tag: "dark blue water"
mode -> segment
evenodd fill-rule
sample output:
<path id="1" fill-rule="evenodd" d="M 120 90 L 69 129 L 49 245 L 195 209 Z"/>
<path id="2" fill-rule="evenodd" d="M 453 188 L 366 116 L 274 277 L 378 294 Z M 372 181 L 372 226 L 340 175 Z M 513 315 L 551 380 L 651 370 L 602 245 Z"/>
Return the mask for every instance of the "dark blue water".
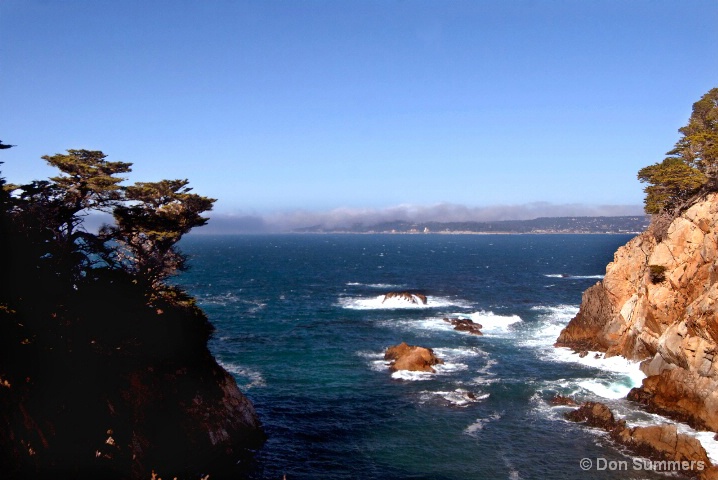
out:
<path id="1" fill-rule="evenodd" d="M 562 420 L 563 407 L 551 407 L 547 401 L 556 393 L 606 401 L 619 410 L 631 408 L 621 398 L 636 381 L 633 367 L 613 366 L 588 358 L 581 364 L 575 355 L 551 347 L 559 331 L 576 314 L 582 292 L 601 278 L 616 249 L 631 237 L 619 235 L 348 235 L 194 236 L 183 240 L 182 250 L 190 255 L 192 268 L 177 280 L 195 295 L 217 329 L 209 347 L 255 404 L 269 438 L 250 469 L 252 478 L 323 479 L 546 479 L 661 478 L 652 473 L 580 469 L 580 459 L 627 460 L 602 434 Z M 392 374 L 381 359 L 384 349 L 402 341 L 431 348 L 447 362 L 433 374 Z M 383 294 L 396 289 L 424 292 L 430 300 L 425 307 L 382 303 Z M 484 325 L 484 337 L 456 331 L 441 318 L 460 314 Z"/>

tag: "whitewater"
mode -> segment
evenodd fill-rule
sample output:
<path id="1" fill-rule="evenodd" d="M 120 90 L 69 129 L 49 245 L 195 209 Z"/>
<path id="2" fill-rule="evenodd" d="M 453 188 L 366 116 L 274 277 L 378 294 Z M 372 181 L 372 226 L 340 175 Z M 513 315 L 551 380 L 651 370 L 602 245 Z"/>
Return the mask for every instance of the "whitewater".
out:
<path id="1" fill-rule="evenodd" d="M 190 256 L 192 268 L 177 281 L 196 297 L 216 328 L 209 348 L 255 404 L 269 439 L 246 467 L 246 478 L 331 479 L 592 479 L 627 478 L 614 472 L 581 470 L 580 459 L 630 460 L 630 454 L 614 446 L 604 433 L 563 420 L 566 407 L 552 406 L 550 399 L 559 394 L 577 399 L 603 401 L 630 424 L 645 425 L 669 421 L 642 411 L 624 396 L 644 378 L 636 363 L 592 352 L 582 357 L 569 350 L 552 347 L 560 331 L 577 312 L 582 292 L 601 278 L 617 247 L 631 239 L 629 235 L 334 235 L 194 236 L 183 241 L 182 248 Z M 383 357 L 386 348 L 402 342 L 431 348 L 445 362 L 434 373 L 391 371 Z M 482 337 L 455 330 L 444 318 L 466 318 L 482 325 Z M 713 459 L 718 460 L 718 444 L 711 435 L 682 425 L 678 429 L 699 437 Z M 383 298 L 389 291 L 411 291 L 426 294 L 426 304 Z M 655 472 L 642 472 L 638 478 L 666 478 Z"/>

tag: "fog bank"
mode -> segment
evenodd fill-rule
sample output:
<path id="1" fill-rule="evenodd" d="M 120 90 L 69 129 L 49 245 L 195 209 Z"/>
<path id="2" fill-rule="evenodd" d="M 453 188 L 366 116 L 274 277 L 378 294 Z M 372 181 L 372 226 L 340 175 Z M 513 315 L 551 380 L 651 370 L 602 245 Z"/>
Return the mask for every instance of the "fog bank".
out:
<path id="1" fill-rule="evenodd" d="M 545 202 L 536 202 L 527 204 L 474 207 L 444 203 L 430 206 L 404 205 L 376 209 L 364 208 L 339 208 L 323 212 L 300 210 L 270 213 L 265 215 L 209 213 L 210 223 L 194 232 L 206 234 L 265 233 L 290 232 L 301 228 L 319 226 L 326 228 L 340 228 L 360 224 L 367 226 L 390 221 L 425 222 L 435 221 L 440 222 L 490 221 L 513 220 L 528 220 L 540 217 L 591 216 L 613 216 L 644 215 L 643 207 L 639 205 L 594 205 L 572 204 L 553 204 Z"/>

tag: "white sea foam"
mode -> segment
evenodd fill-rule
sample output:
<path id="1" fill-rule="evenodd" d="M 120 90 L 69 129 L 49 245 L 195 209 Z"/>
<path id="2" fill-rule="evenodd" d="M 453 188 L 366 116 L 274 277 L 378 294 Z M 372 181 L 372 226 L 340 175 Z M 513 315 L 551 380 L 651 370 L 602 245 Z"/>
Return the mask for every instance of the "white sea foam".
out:
<path id="1" fill-rule="evenodd" d="M 446 362 L 446 361 L 442 364 L 438 364 L 433 366 L 437 373 L 438 374 L 450 374 L 459 371 L 463 371 L 468 369 L 468 365 L 463 363 L 455 362 L 457 363 L 451 362 Z"/>
<path id="2" fill-rule="evenodd" d="M 461 347 L 453 348 L 443 347 L 440 347 L 432 349 L 438 357 L 444 359 L 455 359 L 468 357 L 485 356 L 486 352 L 476 347 Z"/>
<path id="3" fill-rule="evenodd" d="M 636 385 L 640 385 L 645 375 L 640 369 L 640 362 L 632 361 L 620 356 L 614 356 L 606 358 L 602 352 L 588 351 L 587 355 L 582 357 L 570 349 L 563 347 L 558 347 L 553 349 L 553 353 L 552 358 L 557 361 L 575 363 L 614 373 L 621 374 L 630 377 Z"/>
<path id="4" fill-rule="evenodd" d="M 693 430 L 693 433 L 687 430 L 683 432 L 691 435 L 695 437 L 700 441 L 706 452 L 710 460 L 714 465 L 718 464 L 718 440 L 714 437 L 716 436 L 715 432 L 696 431 L 684 425 L 679 425 L 679 431 L 681 431 L 681 426 L 688 429 Z"/>
<path id="5" fill-rule="evenodd" d="M 461 407 L 465 407 L 473 403 L 476 403 L 489 397 L 491 394 L 479 392 L 471 392 L 464 389 L 458 388 L 452 391 L 434 391 L 436 392 L 426 391 L 422 392 L 421 401 L 428 401 L 438 396 L 454 406 Z"/>
<path id="6" fill-rule="evenodd" d="M 468 365 L 454 360 L 464 356 L 479 355 L 469 348 L 463 349 L 440 349 L 434 349 L 435 354 L 445 362 L 442 364 L 433 365 L 435 372 L 424 372 L 400 370 L 391 373 L 391 377 L 398 380 L 415 381 L 429 380 L 438 376 L 450 375 L 459 371 L 463 371 L 468 369 Z M 386 372 L 390 371 L 390 361 L 384 360 L 384 353 L 359 351 L 355 353 L 361 357 L 366 359 L 371 370 L 381 372 Z"/>
<path id="7" fill-rule="evenodd" d="M 391 376 L 392 378 L 397 380 L 412 381 L 419 381 L 428 380 L 432 379 L 435 374 L 431 372 L 410 371 L 406 370 L 399 370 L 392 373 Z"/>
<path id="8" fill-rule="evenodd" d="M 664 424 L 676 424 L 678 432 L 699 439 L 709 458 L 713 464 L 718 464 L 718 440 L 715 439 L 715 432 L 705 431 L 698 431 L 686 424 L 680 423 L 658 414 L 653 414 L 642 411 L 638 412 L 630 411 L 625 411 L 621 410 L 617 416 L 623 416 L 629 427 L 639 426 L 643 427 Z"/>
<path id="9" fill-rule="evenodd" d="M 448 316 L 457 317 L 468 318 L 482 326 L 481 331 L 485 334 L 497 334 L 510 332 L 510 326 L 523 321 L 518 315 L 497 315 L 490 311 L 478 311 L 469 314 L 455 313 Z"/>
<path id="10" fill-rule="evenodd" d="M 497 412 L 485 418 L 478 419 L 464 430 L 464 433 L 471 436 L 478 436 L 479 433 L 488 423 L 499 420 L 502 416 L 504 412 Z"/>
<path id="11" fill-rule="evenodd" d="M 542 312 L 535 327 L 523 333 L 522 338 L 519 344 L 523 346 L 540 348 L 553 350 L 553 346 L 561 331 L 568 323 L 579 311 L 578 307 L 570 305 L 559 305 L 555 306 L 541 306 L 533 307 L 532 310 Z"/>
<path id="12" fill-rule="evenodd" d="M 235 364 L 230 362 L 223 362 L 218 359 L 218 364 L 228 372 L 235 376 L 239 388 L 245 390 L 250 388 L 266 386 L 266 382 L 261 373 L 253 369 Z"/>
<path id="13" fill-rule="evenodd" d="M 578 386 L 600 397 L 608 399 L 615 399 L 624 398 L 635 385 L 626 385 L 625 381 L 613 381 L 594 379 L 577 382 Z"/>
<path id="14" fill-rule="evenodd" d="M 346 309 L 359 310 L 387 310 L 408 309 L 412 310 L 419 309 L 447 308 L 448 307 L 464 306 L 464 302 L 459 300 L 442 297 L 427 296 L 427 303 L 413 303 L 402 298 L 395 297 L 386 299 L 384 294 L 379 296 L 366 298 L 347 297 L 343 297 L 339 299 L 340 306 Z"/>
<path id="15" fill-rule="evenodd" d="M 366 287 L 374 289 L 393 290 L 405 288 L 405 285 L 390 284 L 378 283 L 372 283 L 368 284 L 359 282 L 347 282 L 346 285 L 349 286 L 357 286 Z"/>
<path id="16" fill-rule="evenodd" d="M 472 379 L 471 383 L 478 385 L 488 385 L 499 381 L 495 373 L 491 371 L 492 367 L 496 365 L 497 361 L 491 358 L 488 358 L 485 365 L 475 372 L 480 375 Z"/>
<path id="17" fill-rule="evenodd" d="M 362 351 L 359 351 L 355 352 L 357 356 L 359 356 L 363 358 L 375 360 L 380 358 L 383 359 L 384 355 L 384 353 L 382 352 Z"/>
<path id="18" fill-rule="evenodd" d="M 392 372 L 391 377 L 395 379 L 409 381 L 418 381 L 429 380 L 438 376 L 450 375 L 456 372 L 467 370 L 468 365 L 461 363 L 446 362 L 442 364 L 438 364 L 433 366 L 435 373 L 431 372 L 410 371 L 406 370 L 399 370 Z M 383 370 L 389 370 L 388 362 L 383 362 Z M 375 360 L 374 365 L 378 365 Z"/>

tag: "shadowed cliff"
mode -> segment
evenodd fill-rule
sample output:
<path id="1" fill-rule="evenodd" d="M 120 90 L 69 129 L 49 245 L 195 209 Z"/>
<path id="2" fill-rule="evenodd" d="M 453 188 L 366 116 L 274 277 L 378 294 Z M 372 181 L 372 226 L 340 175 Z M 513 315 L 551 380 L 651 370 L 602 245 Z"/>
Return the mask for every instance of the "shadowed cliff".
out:
<path id="1" fill-rule="evenodd" d="M 186 267 L 185 258 L 174 246 L 184 233 L 207 222 L 200 214 L 210 209 L 214 200 L 189 193 L 186 179 L 121 186 L 117 173 L 129 172 L 129 164 L 106 161 L 103 152 L 71 150 L 67 154 L 44 158 L 63 172 L 60 176 L 26 185 L 8 185 L 1 179 L 0 310 L 0 467 L 4 478 L 67 478 L 150 479 L 153 471 L 165 478 L 198 478 L 202 475 L 236 478 L 263 440 L 262 428 L 251 403 L 238 389 L 234 379 L 218 365 L 206 346 L 213 328 L 191 297 L 164 280 Z M 81 226 L 85 214 L 93 210 L 113 212 L 115 222 L 94 235 Z"/>

